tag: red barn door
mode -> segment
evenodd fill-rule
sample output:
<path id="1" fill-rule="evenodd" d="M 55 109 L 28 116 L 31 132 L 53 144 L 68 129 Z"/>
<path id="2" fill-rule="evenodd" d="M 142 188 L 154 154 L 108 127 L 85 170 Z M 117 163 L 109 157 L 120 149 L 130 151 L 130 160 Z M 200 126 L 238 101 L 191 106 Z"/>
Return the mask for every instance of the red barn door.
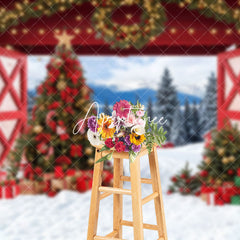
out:
<path id="1" fill-rule="evenodd" d="M 25 55 L 12 51 L 0 48 L 0 168 L 6 158 L 6 157 L 10 150 L 13 145 L 16 138 L 26 125 L 27 117 L 27 91 L 26 87 L 27 77 L 27 58 Z"/>
<path id="2" fill-rule="evenodd" d="M 219 54 L 218 59 L 218 86 L 217 84 L 218 92 L 218 128 L 221 128 L 230 121 L 231 124 L 236 125 L 240 128 L 240 49 L 235 50 Z"/>

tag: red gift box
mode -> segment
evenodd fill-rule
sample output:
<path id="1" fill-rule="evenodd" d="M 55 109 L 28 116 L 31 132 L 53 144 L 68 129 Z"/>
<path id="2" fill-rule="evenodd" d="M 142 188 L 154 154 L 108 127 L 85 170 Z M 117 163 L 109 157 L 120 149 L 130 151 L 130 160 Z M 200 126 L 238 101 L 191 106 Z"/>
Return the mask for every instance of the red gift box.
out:
<path id="1" fill-rule="evenodd" d="M 87 177 L 86 175 L 82 175 L 81 177 L 77 178 L 76 185 L 76 190 L 80 192 L 84 192 L 92 188 L 92 179 Z"/>
<path id="2" fill-rule="evenodd" d="M 6 181 L 7 176 L 7 172 L 5 171 L 0 170 L 0 182 L 5 181 Z"/>
<path id="3" fill-rule="evenodd" d="M 56 166 L 54 169 L 54 177 L 57 178 L 63 178 L 64 176 L 63 168 L 60 166 Z"/>

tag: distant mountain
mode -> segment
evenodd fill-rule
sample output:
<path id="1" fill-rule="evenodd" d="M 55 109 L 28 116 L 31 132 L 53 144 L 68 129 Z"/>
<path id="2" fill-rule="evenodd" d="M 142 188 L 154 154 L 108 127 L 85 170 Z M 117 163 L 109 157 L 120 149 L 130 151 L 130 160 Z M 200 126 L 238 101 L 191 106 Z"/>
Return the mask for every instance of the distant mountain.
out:
<path id="1" fill-rule="evenodd" d="M 124 99 L 130 101 L 134 104 L 138 98 L 142 104 L 147 105 L 148 98 L 152 98 L 152 102 L 156 102 L 156 91 L 151 89 L 139 89 L 132 91 L 116 91 L 109 89 L 111 88 L 106 88 L 102 86 L 90 85 L 94 92 L 93 96 L 93 100 L 98 102 L 101 107 L 106 101 L 110 104 L 108 105 L 112 105 L 117 101 Z M 185 99 L 189 99 L 188 100 L 191 105 L 195 101 L 198 105 L 201 101 L 201 98 L 192 95 L 179 92 L 177 93 L 179 101 L 181 105 L 185 105 L 184 104 Z M 36 95 L 36 90 L 29 90 L 28 93 L 29 105 L 28 109 L 30 110 L 32 107 L 34 103 L 33 99 Z"/>
<path id="2" fill-rule="evenodd" d="M 130 101 L 134 103 L 135 103 L 138 98 L 140 100 L 142 104 L 146 105 L 149 98 L 152 98 L 152 102 L 156 102 L 156 91 L 151 89 L 139 89 L 132 91 L 114 91 L 109 88 L 101 87 L 103 86 L 90 85 L 94 92 L 94 100 L 98 102 L 100 104 L 104 104 L 106 100 L 111 105 L 120 100 L 123 99 Z M 177 93 L 179 101 L 181 105 L 184 105 L 185 99 L 189 99 L 188 100 L 191 105 L 195 101 L 198 105 L 201 101 L 201 98 L 200 98 L 196 96 L 184 93 L 179 92 Z"/>

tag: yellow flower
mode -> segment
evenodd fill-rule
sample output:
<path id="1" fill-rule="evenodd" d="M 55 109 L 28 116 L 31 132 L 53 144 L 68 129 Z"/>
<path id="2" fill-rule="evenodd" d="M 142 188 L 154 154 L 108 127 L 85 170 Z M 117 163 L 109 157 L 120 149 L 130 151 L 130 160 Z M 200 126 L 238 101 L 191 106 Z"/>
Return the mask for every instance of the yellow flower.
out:
<path id="1" fill-rule="evenodd" d="M 130 134 L 130 142 L 136 145 L 139 145 L 145 141 L 145 139 L 146 139 L 144 134 L 142 135 L 137 135 L 137 134 L 133 132 L 133 133 Z"/>
<path id="2" fill-rule="evenodd" d="M 109 128 L 109 126 L 110 126 L 112 122 L 112 118 L 108 116 L 104 116 L 106 115 L 102 116 L 98 121 L 99 128 L 98 129 L 98 130 L 100 133 L 103 139 L 108 138 L 112 138 L 116 130 L 114 126 L 114 128 Z"/>

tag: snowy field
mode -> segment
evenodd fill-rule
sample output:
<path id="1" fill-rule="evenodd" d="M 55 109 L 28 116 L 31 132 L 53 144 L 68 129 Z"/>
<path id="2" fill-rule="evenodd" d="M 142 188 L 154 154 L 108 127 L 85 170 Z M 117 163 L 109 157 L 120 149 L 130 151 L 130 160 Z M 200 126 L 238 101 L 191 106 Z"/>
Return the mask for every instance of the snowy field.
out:
<path id="1" fill-rule="evenodd" d="M 188 160 L 192 169 L 196 170 L 197 164 L 200 163 L 203 146 L 202 144 L 195 144 L 173 149 L 163 149 L 158 151 L 161 177 L 163 192 L 166 220 L 169 240 L 240 240 L 240 227 L 239 223 L 240 215 L 240 207 L 235 206 L 209 207 L 197 197 L 183 197 L 177 194 L 171 195 L 166 194 L 170 176 L 174 175 Z M 49 198 L 45 196 L 20 196 L 12 200 L 0 200 L 0 240 L 86 240 L 87 233 L 88 217 L 91 192 L 83 194 L 68 191 L 64 191 L 54 198 Z M 104 235 L 112 231 L 112 197 L 102 200 L 100 208 L 98 235 Z M 155 223 L 154 205 L 152 201 L 143 206 L 144 223 Z M 131 220 L 131 200 L 129 196 L 124 196 L 124 219 Z M 149 177 L 150 175 L 148 168 L 147 159 L 141 159 L 142 177 Z M 144 230 L 145 240 L 157 240 L 157 235 L 156 231 Z M 132 227 L 124 227 L 123 239 L 133 240 Z M 151 186 L 143 184 L 142 187 L 143 197 L 151 192 Z M 125 162 L 125 175 L 129 174 L 129 167 L 126 159 Z M 130 188 L 130 184 L 125 184 L 124 188 Z"/>

